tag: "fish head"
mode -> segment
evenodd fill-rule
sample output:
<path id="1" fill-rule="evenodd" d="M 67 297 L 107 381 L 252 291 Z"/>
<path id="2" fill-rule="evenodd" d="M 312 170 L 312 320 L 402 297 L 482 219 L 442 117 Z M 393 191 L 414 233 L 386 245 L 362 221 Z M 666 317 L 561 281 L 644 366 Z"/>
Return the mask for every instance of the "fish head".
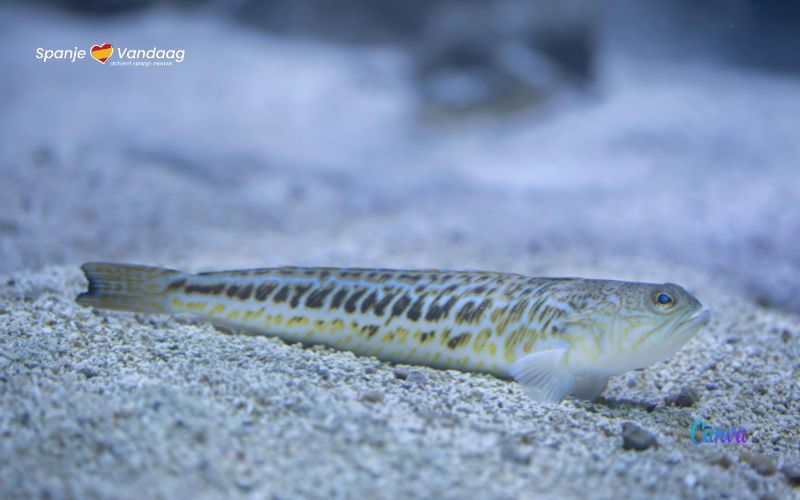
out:
<path id="1" fill-rule="evenodd" d="M 702 328 L 710 322 L 711 312 L 704 309 L 700 301 L 682 287 L 673 283 L 656 284 L 646 283 L 626 283 L 620 290 L 619 308 L 616 315 L 614 336 L 617 340 L 616 347 L 631 360 L 632 368 L 643 368 L 662 360 L 676 352 Z"/>

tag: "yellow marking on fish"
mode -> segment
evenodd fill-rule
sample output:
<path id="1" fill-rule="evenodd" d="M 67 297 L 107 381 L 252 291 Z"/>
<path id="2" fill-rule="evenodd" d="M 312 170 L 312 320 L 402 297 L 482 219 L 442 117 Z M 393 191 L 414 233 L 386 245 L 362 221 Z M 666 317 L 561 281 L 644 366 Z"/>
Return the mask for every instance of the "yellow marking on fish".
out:
<path id="1" fill-rule="evenodd" d="M 304 340 L 308 340 L 312 338 L 314 334 L 314 332 L 312 331 L 308 331 L 304 336 Z"/>
<path id="2" fill-rule="evenodd" d="M 229 320 L 235 320 L 239 318 L 239 314 L 240 314 L 238 310 L 234 310 L 227 315 L 226 319 Z"/>
<path id="3" fill-rule="evenodd" d="M 176 297 L 172 299 L 171 303 L 172 307 L 176 308 L 180 308 L 184 307 L 184 302 L 180 299 Z"/>
<path id="4" fill-rule="evenodd" d="M 340 319 L 333 319 L 331 322 L 331 333 L 335 333 L 339 332 L 344 329 L 344 322 Z"/>
<path id="5" fill-rule="evenodd" d="M 507 320 L 505 320 L 495 327 L 495 330 L 498 336 L 503 336 L 507 327 L 508 327 L 509 323 Z"/>
<path id="6" fill-rule="evenodd" d="M 496 346 L 493 342 L 489 342 L 488 349 L 488 351 L 491 356 L 495 356 L 496 354 Z"/>
<path id="7" fill-rule="evenodd" d="M 315 321 L 315 330 L 320 333 L 324 333 L 323 334 L 327 332 L 327 322 L 324 320 L 319 319 Z"/>
<path id="8" fill-rule="evenodd" d="M 441 355 L 441 353 L 439 352 L 437 352 L 433 354 L 433 358 L 432 358 L 434 362 L 436 362 L 440 359 Z"/>
<path id="9" fill-rule="evenodd" d="M 504 348 L 506 352 L 513 351 L 521 341 L 526 329 L 521 326 L 516 329 L 510 333 L 505 342 Z"/>
<path id="10" fill-rule="evenodd" d="M 353 335 L 348 335 L 348 336 L 344 338 L 343 342 L 346 344 L 351 344 L 353 341 Z"/>
<path id="11" fill-rule="evenodd" d="M 476 354 L 482 352 L 486 346 L 487 342 L 491 335 L 491 330 L 488 328 L 483 328 L 480 332 L 476 337 L 473 346 L 474 351 Z"/>
<path id="12" fill-rule="evenodd" d="M 502 308 L 498 308 L 493 310 L 490 316 L 491 322 L 495 323 L 499 322 L 505 313 L 506 312 L 506 308 L 504 307 Z"/>
<path id="13" fill-rule="evenodd" d="M 188 311 L 197 312 L 202 311 L 207 305 L 207 303 L 203 302 L 186 302 L 185 307 Z"/>
<path id="14" fill-rule="evenodd" d="M 395 330 L 395 332 L 399 343 L 404 344 L 406 343 L 408 339 L 409 331 L 404 328 L 400 327 Z"/>
<path id="15" fill-rule="evenodd" d="M 515 362 L 517 358 L 517 357 L 514 352 L 508 350 L 505 354 L 505 358 L 506 362 L 510 364 Z"/>
<path id="16" fill-rule="evenodd" d="M 531 352 L 535 344 L 538 339 L 538 332 L 533 329 L 529 329 L 527 335 L 527 340 L 523 347 L 523 350 L 526 354 Z"/>
<path id="17" fill-rule="evenodd" d="M 301 316 L 293 316 L 287 321 L 286 326 L 288 328 L 295 326 L 308 326 L 308 318 Z"/>
<path id="18" fill-rule="evenodd" d="M 260 309 L 252 311 L 245 311 L 243 318 L 244 321 L 249 321 L 254 319 L 258 319 L 264 312 L 266 308 L 260 308 Z"/>
<path id="19" fill-rule="evenodd" d="M 214 316 L 212 315 L 217 315 L 225 312 L 226 308 L 223 304 L 219 304 L 212 308 L 209 312 L 208 314 Z"/>

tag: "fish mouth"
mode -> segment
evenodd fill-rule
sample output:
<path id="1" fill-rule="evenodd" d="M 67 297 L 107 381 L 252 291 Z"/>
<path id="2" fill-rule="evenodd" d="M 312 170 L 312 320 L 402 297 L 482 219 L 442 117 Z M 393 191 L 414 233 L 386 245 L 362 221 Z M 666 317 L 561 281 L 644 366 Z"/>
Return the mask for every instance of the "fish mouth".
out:
<path id="1" fill-rule="evenodd" d="M 681 321 L 677 326 L 681 329 L 693 329 L 697 330 L 709 324 L 711 319 L 711 311 L 707 310 L 698 310 L 689 316 Z"/>

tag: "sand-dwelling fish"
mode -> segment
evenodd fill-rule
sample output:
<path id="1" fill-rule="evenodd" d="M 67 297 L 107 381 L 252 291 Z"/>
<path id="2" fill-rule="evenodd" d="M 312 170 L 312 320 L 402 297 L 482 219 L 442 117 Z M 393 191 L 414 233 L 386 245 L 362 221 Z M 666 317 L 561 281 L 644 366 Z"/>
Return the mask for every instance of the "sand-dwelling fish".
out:
<path id="1" fill-rule="evenodd" d="M 677 352 L 698 330 L 709 323 L 710 314 L 695 297 L 678 285 L 575 278 L 539 278 L 493 272 L 305 267 L 285 267 L 192 274 L 169 269 L 114 263 L 87 263 L 82 268 L 89 282 L 88 292 L 78 296 L 77 303 L 89 307 L 148 313 L 189 314 L 232 329 L 250 333 L 276 336 L 290 342 L 325 345 L 392 362 L 489 373 L 521 382 L 530 396 L 539 401 L 557 402 L 569 395 L 594 400 L 604 389 L 610 376 L 649 366 Z"/>

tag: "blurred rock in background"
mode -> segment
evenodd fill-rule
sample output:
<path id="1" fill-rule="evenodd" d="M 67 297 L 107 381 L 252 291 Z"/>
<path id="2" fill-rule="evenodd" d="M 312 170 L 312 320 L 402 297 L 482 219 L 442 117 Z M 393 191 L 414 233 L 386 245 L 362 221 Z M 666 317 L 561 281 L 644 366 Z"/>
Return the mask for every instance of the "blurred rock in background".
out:
<path id="1" fill-rule="evenodd" d="M 597 46 L 595 38 L 604 3 L 587 0 L 545 1 L 507 0 L 502 2 L 441 0 L 396 2 L 389 0 L 369 1 L 327 2 L 323 0 L 275 0 L 270 2 L 244 1 L 236 10 L 236 14 L 247 22 L 270 31 L 352 43 L 389 44 L 402 47 L 414 57 L 419 92 L 424 104 L 440 111 L 506 110 L 523 108 L 542 99 L 562 85 L 589 82 L 594 74 L 594 52 Z"/>

